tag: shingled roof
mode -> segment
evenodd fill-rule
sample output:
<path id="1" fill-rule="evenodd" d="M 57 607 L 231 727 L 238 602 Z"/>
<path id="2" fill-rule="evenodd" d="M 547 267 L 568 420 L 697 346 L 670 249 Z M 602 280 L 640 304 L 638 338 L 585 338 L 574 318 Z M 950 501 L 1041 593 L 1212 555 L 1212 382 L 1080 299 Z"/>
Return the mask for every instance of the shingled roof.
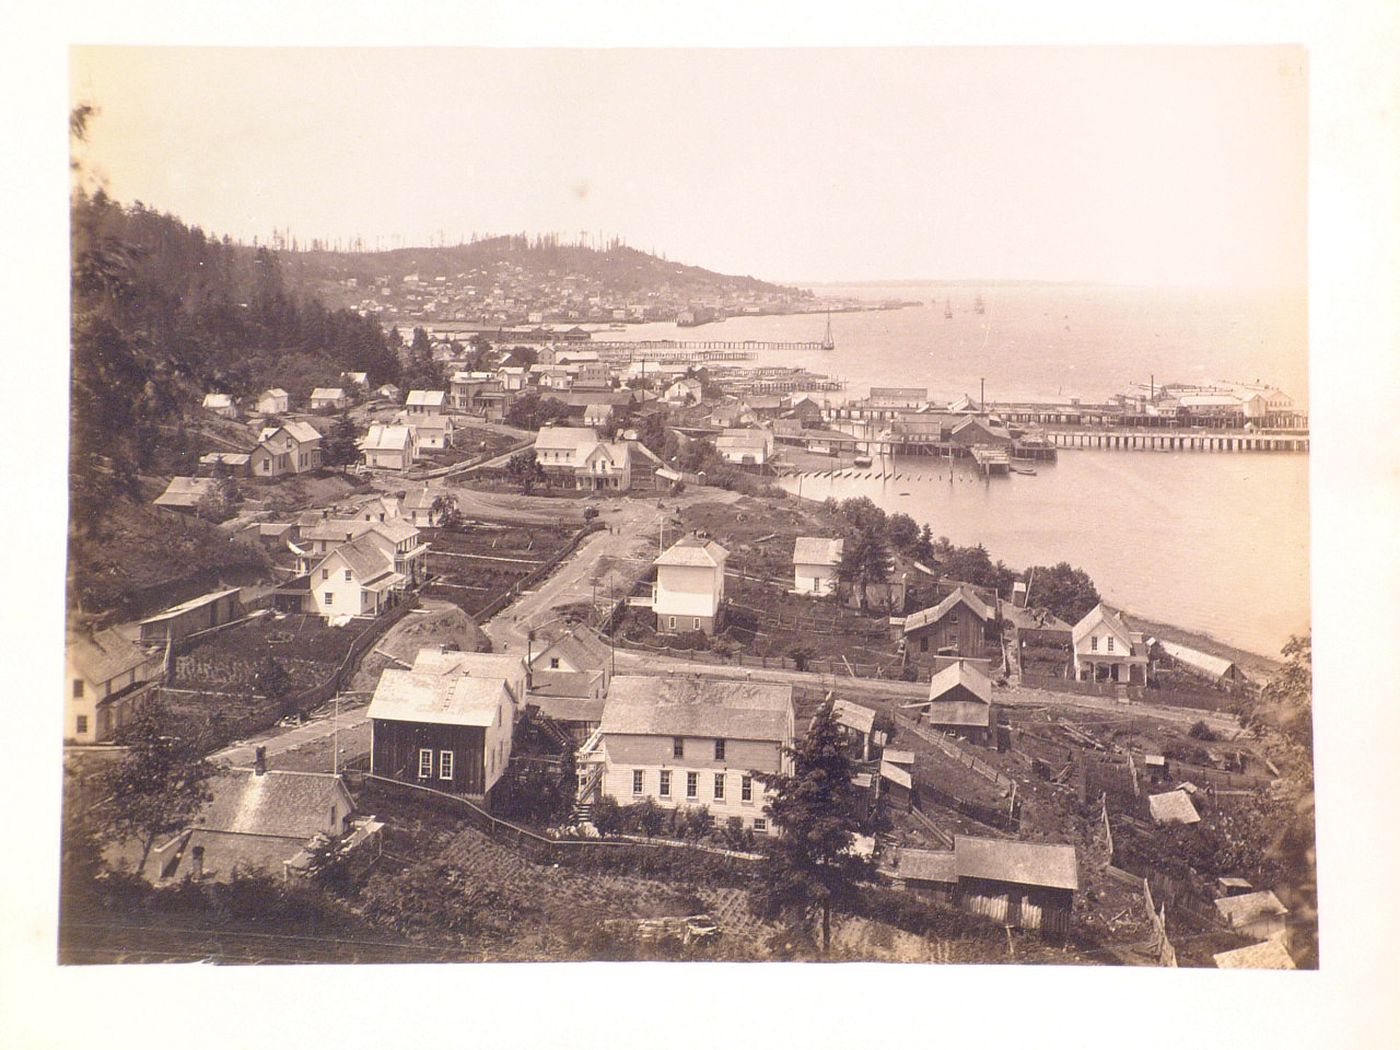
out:
<path id="1" fill-rule="evenodd" d="M 604 734 L 708 737 L 741 740 L 787 742 L 794 716 L 792 686 L 773 683 L 748 681 L 724 681 L 695 678 L 628 675 L 613 678 L 603 713 L 601 726 Z"/>
<path id="2" fill-rule="evenodd" d="M 969 609 L 984 622 L 993 618 L 995 612 L 970 588 L 960 585 L 935 606 L 917 612 L 907 617 L 904 626 L 904 633 L 906 634 L 938 622 L 960 602 L 966 604 Z"/>
<path id="3" fill-rule="evenodd" d="M 654 565 L 719 567 L 723 564 L 729 553 L 724 547 L 712 540 L 705 540 L 691 534 L 678 541 L 654 561 Z"/>
<path id="4" fill-rule="evenodd" d="M 1077 890 L 1079 886 L 1076 849 L 1073 845 L 1038 843 L 955 835 L 954 846 L 958 876 L 1064 889 Z"/>
<path id="5" fill-rule="evenodd" d="M 485 727 L 494 723 L 503 697 L 509 693 L 505 678 L 458 674 L 454 675 L 392 668 L 383 671 L 368 711 L 368 718 L 421 723 Z"/>
<path id="6" fill-rule="evenodd" d="M 308 839 L 322 830 L 331 804 L 339 805 L 343 813 L 353 811 L 353 799 L 339 778 L 330 774 L 272 770 L 260 775 L 251 770 L 235 769 L 217 774 L 208 783 L 212 797 L 191 826 L 198 829 L 246 834 Z"/>
<path id="7" fill-rule="evenodd" d="M 68 659 L 87 681 L 101 684 L 140 667 L 152 658 L 144 650 L 113 630 L 107 629 L 86 633 L 75 632 L 68 637 Z"/>
<path id="8" fill-rule="evenodd" d="M 833 539 L 814 537 L 798 537 L 795 542 L 793 559 L 794 564 L 823 565 L 837 565 L 841 561 L 844 545 L 844 539 L 838 538 Z"/>

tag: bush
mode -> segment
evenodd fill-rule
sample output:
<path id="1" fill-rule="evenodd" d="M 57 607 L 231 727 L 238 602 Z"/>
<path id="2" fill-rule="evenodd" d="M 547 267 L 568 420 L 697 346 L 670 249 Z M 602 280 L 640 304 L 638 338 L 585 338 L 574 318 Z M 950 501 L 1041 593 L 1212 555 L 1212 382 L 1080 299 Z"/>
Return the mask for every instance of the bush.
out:
<path id="1" fill-rule="evenodd" d="M 591 822 L 600 834 L 605 837 L 621 832 L 624 828 L 625 816 L 623 808 L 613 796 L 603 795 L 594 804 L 592 809 Z"/>
<path id="2" fill-rule="evenodd" d="M 1188 735 L 1195 739 L 1207 742 L 1217 741 L 1219 738 L 1218 734 L 1211 729 L 1204 720 L 1200 720 L 1193 724 L 1189 731 Z"/>

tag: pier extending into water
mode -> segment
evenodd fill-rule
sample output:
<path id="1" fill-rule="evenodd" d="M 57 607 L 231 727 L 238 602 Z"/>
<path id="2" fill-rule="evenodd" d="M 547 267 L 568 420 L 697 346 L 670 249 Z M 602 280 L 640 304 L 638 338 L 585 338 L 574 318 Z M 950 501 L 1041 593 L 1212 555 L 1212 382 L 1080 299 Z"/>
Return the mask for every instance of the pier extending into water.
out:
<path id="1" fill-rule="evenodd" d="M 1087 429 L 1061 430 L 1048 427 L 1042 432 L 1046 441 L 1060 448 L 1077 448 L 1172 451 L 1236 452 L 1243 451 L 1309 451 L 1310 436 L 1306 434 L 1285 433 L 1275 434 L 1240 431 L 1214 431 Z"/>
<path id="2" fill-rule="evenodd" d="M 690 350 L 744 351 L 750 353 L 760 351 L 800 351 L 821 350 L 825 347 L 823 341 L 707 340 L 662 340 L 609 341 L 589 341 L 588 349 L 675 350 L 683 351 Z"/>

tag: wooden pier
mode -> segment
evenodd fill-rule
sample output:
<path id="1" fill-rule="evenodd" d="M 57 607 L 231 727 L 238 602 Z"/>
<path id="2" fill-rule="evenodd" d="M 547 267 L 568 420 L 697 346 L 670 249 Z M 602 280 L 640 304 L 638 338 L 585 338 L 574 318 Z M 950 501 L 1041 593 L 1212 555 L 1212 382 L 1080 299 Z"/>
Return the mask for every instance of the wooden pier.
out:
<path id="1" fill-rule="evenodd" d="M 1043 432 L 1047 441 L 1060 448 L 1076 448 L 1171 451 L 1237 452 L 1246 451 L 1274 451 L 1309 452 L 1310 438 L 1307 434 L 1273 434 L 1238 431 L 1187 431 L 1092 429 L 1060 430 L 1048 429 Z"/>
<path id="2" fill-rule="evenodd" d="M 811 341 L 717 340 L 664 340 L 609 341 L 590 341 L 589 347 L 597 350 L 629 348 L 635 350 L 707 350 L 756 352 L 761 351 L 800 351 L 821 350 L 825 347 L 822 341 L 815 340 Z"/>

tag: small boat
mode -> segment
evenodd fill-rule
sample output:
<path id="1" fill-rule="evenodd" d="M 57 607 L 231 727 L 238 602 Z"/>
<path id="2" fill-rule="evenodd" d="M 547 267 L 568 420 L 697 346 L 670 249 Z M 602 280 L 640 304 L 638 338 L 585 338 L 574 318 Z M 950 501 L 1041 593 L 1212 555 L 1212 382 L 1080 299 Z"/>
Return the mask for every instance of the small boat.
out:
<path id="1" fill-rule="evenodd" d="M 907 491 L 902 491 L 897 494 L 902 497 L 906 497 L 912 495 Z"/>
<path id="2" fill-rule="evenodd" d="M 854 457 L 853 463 L 855 467 L 869 467 L 873 465 L 873 461 L 871 457 L 867 455 L 858 455 Z"/>
<path id="3" fill-rule="evenodd" d="M 1012 466 L 1011 470 L 1017 474 L 1034 476 L 1038 473 L 1034 468 L 1030 468 L 1017 466 Z"/>

